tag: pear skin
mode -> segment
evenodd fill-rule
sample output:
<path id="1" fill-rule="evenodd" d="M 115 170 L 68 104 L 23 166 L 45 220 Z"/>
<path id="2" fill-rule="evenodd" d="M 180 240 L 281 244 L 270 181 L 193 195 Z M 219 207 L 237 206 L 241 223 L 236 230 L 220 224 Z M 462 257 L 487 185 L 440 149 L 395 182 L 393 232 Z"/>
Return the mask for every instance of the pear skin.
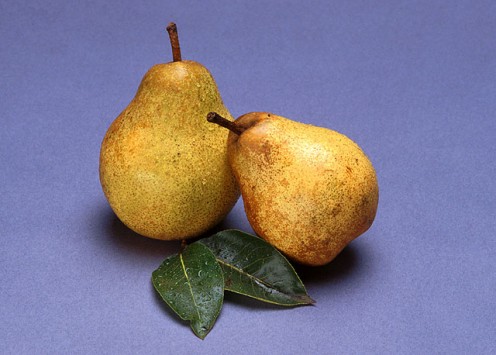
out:
<path id="1" fill-rule="evenodd" d="M 301 123 L 273 114 L 262 112 L 253 112 L 239 117 L 235 122 L 223 121 L 222 125 L 232 130 L 228 139 L 229 161 L 240 187 L 248 220 L 255 232 L 290 258 L 302 264 L 316 266 L 328 263 L 349 243 L 368 229 L 374 220 L 378 204 L 378 185 L 375 171 L 370 161 L 358 145 L 344 135 L 329 129 Z M 209 114 L 210 122 L 219 123 Z"/>
<path id="2" fill-rule="evenodd" d="M 232 119 L 222 100 L 213 77 L 205 67 L 194 61 L 178 60 L 178 43 L 173 62 L 153 66 L 145 75 L 134 98 L 110 126 L 102 142 L 100 157 L 100 179 L 103 190 L 110 205 L 120 220 L 131 229 L 144 236 L 166 240 L 183 239 L 199 236 L 220 222 L 233 207 L 239 196 L 239 190 L 227 159 L 226 143 L 228 132 L 205 121 L 204 116 L 213 109 Z"/>

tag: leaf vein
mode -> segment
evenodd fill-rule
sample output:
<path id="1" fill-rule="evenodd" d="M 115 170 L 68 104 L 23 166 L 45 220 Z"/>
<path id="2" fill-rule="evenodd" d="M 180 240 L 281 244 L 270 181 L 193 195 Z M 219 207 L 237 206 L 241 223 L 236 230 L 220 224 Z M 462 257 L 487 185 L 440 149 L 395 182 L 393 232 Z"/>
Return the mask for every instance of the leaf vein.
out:
<path id="1" fill-rule="evenodd" d="M 186 269 L 183 258 L 182 253 L 179 254 L 182 268 L 188 284 L 191 295 L 192 300 L 195 307 L 196 312 L 198 316 L 198 320 L 202 322 L 201 317 L 199 311 L 198 305 L 196 303 L 190 280 L 187 274 Z"/>
<path id="2" fill-rule="evenodd" d="M 256 280 L 263 284 L 267 287 L 273 289 L 279 293 L 286 295 L 285 293 L 278 289 L 273 287 L 272 285 L 268 283 L 264 280 L 256 277 L 246 272 L 242 269 L 240 269 L 232 265 L 227 263 L 221 259 L 217 259 L 218 262 L 237 271 L 241 274 L 246 276 L 250 279 L 252 280 L 252 289 L 253 287 L 253 280 Z"/>

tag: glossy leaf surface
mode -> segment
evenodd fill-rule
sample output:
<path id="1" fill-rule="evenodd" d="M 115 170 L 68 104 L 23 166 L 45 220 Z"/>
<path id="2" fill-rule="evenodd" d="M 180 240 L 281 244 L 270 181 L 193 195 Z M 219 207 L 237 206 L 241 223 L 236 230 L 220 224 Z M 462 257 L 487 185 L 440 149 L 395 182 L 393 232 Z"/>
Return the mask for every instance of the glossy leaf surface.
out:
<path id="1" fill-rule="evenodd" d="M 189 321 L 192 329 L 199 338 L 203 339 L 213 326 L 222 306 L 224 291 L 224 280 L 222 270 L 209 248 L 199 243 L 193 243 L 185 248 L 182 252 L 166 259 L 152 275 L 152 282 L 155 288 L 165 302 L 184 320 Z"/>
<path id="2" fill-rule="evenodd" d="M 291 306 L 315 303 L 308 295 L 304 286 L 292 266 L 282 254 L 271 245 L 260 238 L 237 230 L 226 230 L 198 242 L 205 245 L 212 251 L 223 270 L 226 290 L 252 297 L 259 300 L 280 305 Z"/>

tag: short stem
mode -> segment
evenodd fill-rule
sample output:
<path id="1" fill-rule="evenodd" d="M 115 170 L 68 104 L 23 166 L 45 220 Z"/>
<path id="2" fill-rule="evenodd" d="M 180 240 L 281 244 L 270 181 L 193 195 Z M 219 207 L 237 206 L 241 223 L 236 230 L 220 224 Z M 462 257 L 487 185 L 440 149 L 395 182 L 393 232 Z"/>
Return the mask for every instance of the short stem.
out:
<path id="1" fill-rule="evenodd" d="M 187 242 L 184 238 L 182 241 L 181 239 L 181 244 L 179 253 L 182 253 L 187 246 Z"/>
<path id="2" fill-rule="evenodd" d="M 244 132 L 245 129 L 241 127 L 234 122 L 230 121 L 216 113 L 217 112 L 210 112 L 207 116 L 207 120 L 212 123 L 215 123 L 223 127 L 228 129 L 232 132 L 238 135 L 239 135 Z"/>
<path id="3" fill-rule="evenodd" d="M 175 23 L 171 22 L 166 28 L 169 35 L 171 45 L 172 49 L 173 60 L 174 62 L 181 61 L 181 52 L 179 42 L 177 27 Z"/>

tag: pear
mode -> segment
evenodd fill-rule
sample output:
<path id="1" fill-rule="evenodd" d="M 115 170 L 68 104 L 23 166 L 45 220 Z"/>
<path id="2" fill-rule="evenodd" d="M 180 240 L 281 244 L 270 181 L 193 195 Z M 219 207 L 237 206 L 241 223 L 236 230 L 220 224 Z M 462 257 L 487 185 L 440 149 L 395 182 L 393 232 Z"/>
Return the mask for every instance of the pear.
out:
<path id="1" fill-rule="evenodd" d="M 208 120 L 231 130 L 228 140 L 228 151 L 229 161 L 240 187 L 246 213 L 249 222 L 256 233 L 293 260 L 306 265 L 316 266 L 328 263 L 349 243 L 368 229 L 374 220 L 378 204 L 378 184 L 375 171 L 370 161 L 358 145 L 344 135 L 329 129 L 305 124 L 266 112 L 254 112 L 243 115 L 234 122 L 225 119 L 219 114 L 212 112 L 207 116 Z"/>
<path id="2" fill-rule="evenodd" d="M 167 28 L 170 37 L 173 54 L 173 62 L 154 65 L 144 76 L 134 98 L 118 117 L 111 124 L 102 142 L 100 157 L 100 179 L 103 191 L 111 207 L 120 220 L 131 229 L 144 236 L 164 240 L 186 239 L 200 235 L 220 222 L 232 208 L 239 197 L 239 189 L 228 163 L 226 147 L 228 131 L 205 122 L 204 116 L 213 109 L 231 120 L 231 115 L 224 105 L 212 75 L 204 66 L 194 61 L 182 60 L 176 26 L 172 22 Z"/>

